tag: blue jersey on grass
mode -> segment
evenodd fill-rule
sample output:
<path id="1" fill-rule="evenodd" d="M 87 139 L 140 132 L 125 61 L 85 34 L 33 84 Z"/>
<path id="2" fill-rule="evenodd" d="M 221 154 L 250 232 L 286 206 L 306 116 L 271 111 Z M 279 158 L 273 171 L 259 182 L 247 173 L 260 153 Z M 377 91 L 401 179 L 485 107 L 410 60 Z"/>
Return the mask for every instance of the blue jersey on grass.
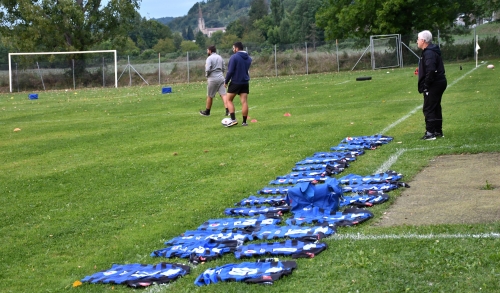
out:
<path id="1" fill-rule="evenodd" d="M 353 185 L 356 184 L 363 184 L 384 183 L 389 182 L 396 181 L 400 180 L 404 175 L 391 170 L 389 170 L 383 173 L 382 173 L 365 176 L 357 175 L 353 174 L 349 174 L 340 178 L 339 180 L 341 184 Z"/>
<path id="2" fill-rule="evenodd" d="M 229 208 L 225 209 L 225 214 L 228 215 L 247 216 L 264 215 L 267 217 L 283 216 L 282 215 L 290 210 L 290 206 L 277 206 L 273 207 L 263 206 L 265 207 L 259 206 L 252 206 L 254 207 L 249 207 Z"/>
<path id="3" fill-rule="evenodd" d="M 389 199 L 389 195 L 383 193 L 379 194 L 378 193 L 373 195 L 366 194 L 362 195 L 356 193 L 352 193 L 352 195 L 345 195 L 340 198 L 340 207 L 352 206 L 361 208 L 364 207 L 370 207 L 376 204 L 380 204 L 385 202 Z"/>
<path id="4" fill-rule="evenodd" d="M 262 243 L 243 245 L 239 247 L 234 253 L 236 258 L 238 259 L 246 257 L 263 256 L 278 256 L 282 255 L 289 256 L 293 258 L 312 258 L 317 255 L 328 247 L 326 243 L 318 242 L 306 242 L 294 239 L 281 242 L 267 243 Z"/>
<path id="5" fill-rule="evenodd" d="M 287 194 L 288 192 L 288 188 L 290 187 L 265 187 L 257 192 L 259 193 L 257 194 Z"/>
<path id="6" fill-rule="evenodd" d="M 190 273 L 190 267 L 186 265 L 169 263 L 163 262 L 155 265 L 143 264 L 127 264 L 123 265 L 119 264 L 113 264 L 111 268 L 85 277 L 80 282 L 114 284 L 126 284 L 132 287 L 145 287 L 154 284 L 161 284 L 171 282 Z"/>
<path id="7" fill-rule="evenodd" d="M 342 226 L 351 226 L 356 225 L 369 219 L 373 217 L 373 213 L 369 211 L 362 209 L 346 209 L 342 212 L 338 212 L 316 208 L 306 209 L 294 213 L 293 217 L 285 221 L 289 225 L 318 224 L 325 224 L 333 227 Z"/>
<path id="8" fill-rule="evenodd" d="M 253 195 L 246 198 L 235 204 L 237 206 L 252 206 L 266 204 L 273 206 L 281 206 L 286 204 L 284 195 L 280 195 L 267 197 L 258 197 Z"/>
<path id="9" fill-rule="evenodd" d="M 252 233 L 253 239 L 267 240 L 285 238 L 295 239 L 310 240 L 319 240 L 332 235 L 336 232 L 335 227 L 330 227 L 327 225 L 303 226 L 289 225 L 284 226 L 262 226 L 259 230 Z"/>
<path id="10" fill-rule="evenodd" d="M 234 252 L 238 246 L 242 245 L 244 242 L 237 240 L 214 240 L 210 239 L 204 241 L 180 244 L 178 245 L 169 246 L 165 248 L 153 251 L 150 256 L 155 257 L 159 257 L 172 258 L 176 257 L 183 258 L 189 258 L 193 256 L 191 255 L 201 256 L 208 260 L 211 260 L 221 256 L 227 253 Z"/>
<path id="11" fill-rule="evenodd" d="M 207 221 L 197 228 L 197 230 L 216 231 L 225 231 L 235 229 L 243 229 L 249 227 L 254 227 L 279 224 L 281 222 L 281 218 L 268 218 L 262 215 L 258 217 L 248 218 L 229 218 L 215 219 L 211 219 Z"/>
<path id="12" fill-rule="evenodd" d="M 234 232 L 221 233 L 217 233 L 206 231 L 193 230 L 191 231 L 186 231 L 182 236 L 178 236 L 171 239 L 165 242 L 165 246 L 170 246 L 184 244 L 193 243 L 197 243 L 210 240 L 239 240 L 245 242 L 249 240 L 252 240 L 251 233 L 244 230 L 238 230 Z"/>
<path id="13" fill-rule="evenodd" d="M 283 276 L 286 275 L 290 275 L 297 265 L 295 261 L 273 261 L 269 262 L 246 262 L 235 264 L 227 264 L 219 267 L 211 268 L 206 270 L 196 278 L 194 284 L 198 286 L 213 284 L 221 282 L 242 282 L 260 284 L 272 284 Z"/>

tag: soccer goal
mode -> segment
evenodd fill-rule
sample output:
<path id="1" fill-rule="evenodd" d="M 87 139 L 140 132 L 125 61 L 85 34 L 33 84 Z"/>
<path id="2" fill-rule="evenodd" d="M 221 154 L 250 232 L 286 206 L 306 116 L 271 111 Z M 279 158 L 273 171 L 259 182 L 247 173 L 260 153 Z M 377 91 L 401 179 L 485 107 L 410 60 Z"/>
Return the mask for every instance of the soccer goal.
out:
<path id="1" fill-rule="evenodd" d="M 370 36 L 371 60 L 372 65 L 372 69 L 378 69 L 398 67 L 403 67 L 402 55 L 401 36 L 400 34 L 392 34 L 388 35 L 376 35 Z"/>
<path id="2" fill-rule="evenodd" d="M 10 92 L 12 92 L 15 85 L 18 91 L 25 90 L 48 89 L 55 89 L 106 86 L 114 84 L 115 89 L 118 85 L 117 50 L 98 50 L 94 51 L 45 52 L 8 53 L 9 71 L 9 80 Z"/>

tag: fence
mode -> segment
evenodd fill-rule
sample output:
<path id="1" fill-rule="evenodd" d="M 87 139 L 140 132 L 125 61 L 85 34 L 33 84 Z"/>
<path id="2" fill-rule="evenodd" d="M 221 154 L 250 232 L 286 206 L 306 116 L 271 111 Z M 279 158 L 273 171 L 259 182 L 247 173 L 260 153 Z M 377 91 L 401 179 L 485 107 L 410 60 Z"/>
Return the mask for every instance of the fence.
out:
<path id="1" fill-rule="evenodd" d="M 14 92 L 103 87 L 115 87 L 115 69 L 118 77 L 118 87 L 145 85 L 169 85 L 180 83 L 205 81 L 204 70 L 206 50 L 161 56 L 146 60 L 135 57 L 119 56 L 116 70 L 111 55 L 97 54 L 83 58 L 68 60 L 68 56 L 63 55 L 38 57 L 20 57 L 12 61 L 12 88 Z M 260 44 L 245 44 L 245 49 L 252 56 L 253 61 L 250 73 L 252 77 L 269 77 L 360 70 L 373 70 L 375 63 L 377 68 L 394 67 L 415 67 L 418 63 L 419 50 L 416 45 L 416 36 L 399 36 L 400 42 L 396 43 L 391 39 L 386 42 L 382 41 L 375 43 L 369 40 L 340 40 L 328 43 L 323 42 L 292 44 L 276 46 L 267 46 Z M 450 62 L 476 60 L 476 42 L 474 36 L 458 37 L 453 44 L 447 44 L 441 40 L 436 41 L 441 47 L 444 60 Z M 499 42 L 500 34 L 477 35 L 480 49 L 478 55 L 480 59 L 500 57 Z M 8 64 L 0 64 L 0 92 L 9 92 L 9 77 Z M 232 52 L 231 48 L 218 48 L 218 52 L 227 63 Z M 398 64 L 393 61 L 401 59 Z"/>

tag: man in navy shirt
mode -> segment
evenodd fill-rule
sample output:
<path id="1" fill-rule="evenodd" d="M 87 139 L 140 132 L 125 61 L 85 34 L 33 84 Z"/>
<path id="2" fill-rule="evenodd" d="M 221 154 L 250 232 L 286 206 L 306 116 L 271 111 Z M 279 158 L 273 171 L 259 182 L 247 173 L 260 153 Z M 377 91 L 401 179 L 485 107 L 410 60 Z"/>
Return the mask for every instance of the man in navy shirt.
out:
<path id="1" fill-rule="evenodd" d="M 238 124 L 235 115 L 235 109 L 233 100 L 236 95 L 240 95 L 240 99 L 242 106 L 242 113 L 243 119 L 242 126 L 248 126 L 247 122 L 248 110 L 247 97 L 249 93 L 249 82 L 250 78 L 249 74 L 249 70 L 252 60 L 246 51 L 243 51 L 243 45 L 240 41 L 233 44 L 233 50 L 234 54 L 230 58 L 224 84 L 227 89 L 226 101 L 230 116 L 232 121 L 225 127 L 230 127 Z"/>

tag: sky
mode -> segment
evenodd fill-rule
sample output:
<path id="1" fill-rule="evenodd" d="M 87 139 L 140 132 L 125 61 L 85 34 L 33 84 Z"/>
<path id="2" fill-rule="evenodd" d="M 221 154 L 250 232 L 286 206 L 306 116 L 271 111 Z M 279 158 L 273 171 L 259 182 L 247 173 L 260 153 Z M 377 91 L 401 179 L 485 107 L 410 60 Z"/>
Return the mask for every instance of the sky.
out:
<path id="1" fill-rule="evenodd" d="M 202 0 L 142 0 L 140 6 L 139 12 L 142 17 L 146 17 L 148 19 L 152 18 L 171 17 L 177 17 L 186 15 L 191 7 L 198 2 L 202 2 Z"/>

